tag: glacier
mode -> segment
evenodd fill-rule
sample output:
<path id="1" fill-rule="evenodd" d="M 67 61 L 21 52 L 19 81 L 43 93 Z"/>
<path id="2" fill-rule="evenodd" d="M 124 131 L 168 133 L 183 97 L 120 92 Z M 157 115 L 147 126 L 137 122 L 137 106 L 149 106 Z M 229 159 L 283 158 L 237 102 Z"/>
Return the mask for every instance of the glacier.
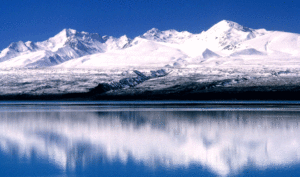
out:
<path id="1" fill-rule="evenodd" d="M 154 28 L 141 35 L 131 39 L 124 35 L 118 38 L 110 36 L 101 36 L 96 33 L 81 32 L 71 29 L 65 29 L 53 37 L 41 42 L 21 41 L 12 43 L 0 52 L 0 95 L 36 95 L 82 93 L 89 93 L 100 85 L 106 84 L 109 88 L 114 88 L 114 84 L 119 84 L 118 89 L 111 89 L 104 93 L 95 93 L 100 100 L 104 94 L 106 99 L 115 98 L 121 95 L 134 95 L 140 97 L 145 94 L 149 94 L 155 98 L 168 94 L 173 97 L 187 93 L 194 94 L 198 93 L 231 92 L 242 91 L 276 92 L 280 91 L 289 92 L 298 90 L 300 63 L 300 34 L 277 31 L 268 31 L 264 29 L 252 29 L 227 20 L 222 20 L 206 31 L 196 34 L 185 31 L 179 32 L 175 30 L 161 31 Z M 150 77 L 152 72 L 163 71 L 169 73 L 160 77 Z M 137 72 L 149 78 L 141 81 Z"/>

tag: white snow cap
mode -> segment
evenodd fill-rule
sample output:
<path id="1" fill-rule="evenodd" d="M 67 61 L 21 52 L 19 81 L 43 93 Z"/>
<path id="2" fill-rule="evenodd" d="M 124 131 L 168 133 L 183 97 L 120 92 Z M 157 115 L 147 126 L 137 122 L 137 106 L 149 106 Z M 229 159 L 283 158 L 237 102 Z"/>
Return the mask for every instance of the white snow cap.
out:
<path id="1" fill-rule="evenodd" d="M 252 30 L 251 28 L 245 27 L 235 22 L 234 22 L 227 20 L 223 20 L 219 22 L 211 27 L 208 31 L 212 30 L 213 31 L 224 30 L 222 31 L 233 29 L 245 32 L 251 32 Z"/>

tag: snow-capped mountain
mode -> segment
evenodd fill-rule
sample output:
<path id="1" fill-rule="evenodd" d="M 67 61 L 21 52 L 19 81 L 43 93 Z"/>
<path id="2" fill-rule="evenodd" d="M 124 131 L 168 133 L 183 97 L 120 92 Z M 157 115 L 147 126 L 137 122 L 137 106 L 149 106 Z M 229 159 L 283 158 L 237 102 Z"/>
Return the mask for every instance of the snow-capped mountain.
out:
<path id="1" fill-rule="evenodd" d="M 233 61 L 237 58 L 244 60 L 248 58 L 261 58 L 271 60 L 270 58 L 300 58 L 300 35 L 291 33 L 275 31 L 268 31 L 264 29 L 252 29 L 238 24 L 234 22 L 223 20 L 213 26 L 209 29 L 198 34 L 193 34 L 186 31 L 180 32 L 173 30 L 160 31 L 154 28 L 141 35 L 134 38 L 130 39 L 125 35 L 119 38 L 105 36 L 101 36 L 95 33 L 80 32 L 70 29 L 65 29 L 56 35 L 43 42 L 15 42 L 11 44 L 1 52 L 0 57 L 1 68 L 22 67 L 46 67 L 53 66 L 67 68 L 88 68 L 117 67 L 152 65 L 163 66 L 167 65 L 171 66 L 201 62 L 201 64 L 224 63 L 228 62 L 233 65 Z"/>
<path id="2" fill-rule="evenodd" d="M 103 53 L 112 50 L 121 49 L 127 45 L 131 41 L 125 35 L 119 38 L 115 38 L 106 36 L 101 36 L 95 33 L 79 32 L 75 30 L 71 29 L 65 29 L 61 31 L 61 32 L 45 41 L 35 43 L 30 41 L 26 42 L 21 41 L 14 43 L 10 44 L 7 48 L 2 51 L 0 55 L 0 60 L 2 63 L 2 67 L 46 67 L 56 65 L 72 59 L 96 53 Z"/>

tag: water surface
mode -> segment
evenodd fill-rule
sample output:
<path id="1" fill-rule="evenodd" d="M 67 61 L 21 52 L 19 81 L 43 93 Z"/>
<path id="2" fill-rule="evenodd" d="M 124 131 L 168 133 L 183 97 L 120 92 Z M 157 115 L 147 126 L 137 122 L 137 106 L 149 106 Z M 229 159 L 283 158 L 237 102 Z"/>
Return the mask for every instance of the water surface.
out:
<path id="1" fill-rule="evenodd" d="M 0 176 L 7 176 L 163 176 L 294 176 L 300 175 L 300 114 L 298 102 L 241 102 L 218 102 L 160 102 L 0 102 Z"/>

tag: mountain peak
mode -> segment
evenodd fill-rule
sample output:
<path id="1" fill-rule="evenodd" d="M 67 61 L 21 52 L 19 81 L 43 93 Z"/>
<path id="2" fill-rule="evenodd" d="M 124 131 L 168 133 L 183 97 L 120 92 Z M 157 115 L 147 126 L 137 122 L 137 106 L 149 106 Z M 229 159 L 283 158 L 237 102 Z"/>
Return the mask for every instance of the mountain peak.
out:
<path id="1" fill-rule="evenodd" d="M 156 28 L 153 28 L 148 31 L 146 32 L 151 34 L 160 33 L 160 30 Z"/>
<path id="2" fill-rule="evenodd" d="M 149 30 L 148 31 L 139 37 L 144 38 L 149 40 L 152 40 L 159 39 L 161 35 L 161 31 L 156 28 L 153 28 Z"/>
<path id="3" fill-rule="evenodd" d="M 162 32 L 156 28 L 153 28 L 147 31 L 147 32 L 142 35 L 142 37 L 147 38 L 151 38 L 156 37 Z"/>
<path id="4" fill-rule="evenodd" d="M 66 28 L 64 29 L 54 36 L 53 38 L 68 38 L 68 37 L 76 35 L 78 32 L 76 30 L 72 29 L 69 28 L 69 29 Z"/>
<path id="5" fill-rule="evenodd" d="M 76 34 L 78 32 L 76 30 L 72 29 L 64 29 L 66 33 L 67 36 L 71 36 Z"/>
<path id="6" fill-rule="evenodd" d="M 77 32 L 76 30 L 72 29 L 69 28 L 69 29 L 66 28 L 62 30 L 62 31 L 57 34 L 58 35 L 68 37 L 75 35 Z"/>
<path id="7" fill-rule="evenodd" d="M 10 49 L 14 50 L 18 52 L 22 52 L 28 50 L 28 49 L 24 42 L 23 41 L 19 41 L 17 42 L 13 42 L 7 47 Z"/>
<path id="8" fill-rule="evenodd" d="M 252 32 L 253 30 L 247 27 L 241 25 L 235 22 L 227 20 L 223 20 L 219 22 L 211 27 L 208 31 L 216 32 L 219 31 L 228 31 L 234 29 L 238 31 L 247 32 Z"/>
<path id="9" fill-rule="evenodd" d="M 237 23 L 229 20 L 223 20 L 217 23 L 218 24 L 227 24 L 232 27 L 240 24 Z"/>

